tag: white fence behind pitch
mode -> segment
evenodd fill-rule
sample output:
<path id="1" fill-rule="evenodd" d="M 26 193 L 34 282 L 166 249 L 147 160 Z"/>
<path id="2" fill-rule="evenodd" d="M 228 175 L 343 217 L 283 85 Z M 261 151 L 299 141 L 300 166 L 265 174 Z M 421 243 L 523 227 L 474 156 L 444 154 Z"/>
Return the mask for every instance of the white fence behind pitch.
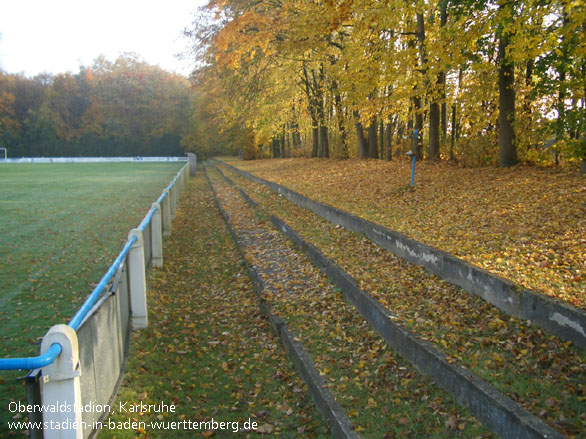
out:
<path id="1" fill-rule="evenodd" d="M 137 156 L 135 157 L 32 157 L 14 158 L 0 159 L 0 163 L 83 163 L 106 162 L 187 162 L 187 157 L 143 157 Z"/>

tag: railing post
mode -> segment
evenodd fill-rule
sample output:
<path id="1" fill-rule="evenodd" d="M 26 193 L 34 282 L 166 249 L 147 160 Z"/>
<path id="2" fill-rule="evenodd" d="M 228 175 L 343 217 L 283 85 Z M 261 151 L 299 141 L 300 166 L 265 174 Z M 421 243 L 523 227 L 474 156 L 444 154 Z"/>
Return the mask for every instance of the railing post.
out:
<path id="1" fill-rule="evenodd" d="M 178 207 L 179 203 L 179 202 L 181 198 L 183 190 L 183 182 L 182 173 L 180 170 L 180 174 L 179 172 L 176 179 L 177 192 L 176 201 Z"/>
<path id="2" fill-rule="evenodd" d="M 81 439 L 83 431 L 82 418 L 82 411 L 78 409 L 82 404 L 81 396 L 80 377 L 81 373 L 79 359 L 78 341 L 76 331 L 67 325 L 61 324 L 51 327 L 41 342 L 41 354 L 45 354 L 52 344 L 59 343 L 62 348 L 61 353 L 54 362 L 42 369 L 42 403 L 45 407 L 54 408 L 43 411 L 43 420 L 48 428 L 44 429 L 44 438 L 49 439 Z"/>
<path id="3" fill-rule="evenodd" d="M 137 229 L 132 229 L 128 236 L 129 240 L 133 235 L 137 238 L 130 250 L 127 257 L 128 267 L 128 273 L 130 293 L 130 301 L 132 316 L 132 329 L 143 329 L 147 327 L 148 323 L 147 298 L 146 295 L 146 279 L 144 259 L 144 246 L 143 235 L 141 231 Z"/>
<path id="4" fill-rule="evenodd" d="M 189 176 L 190 172 L 187 170 L 189 170 L 189 166 L 187 163 L 184 168 L 183 173 L 184 184 L 187 185 L 187 184 L 189 180 Z"/>
<path id="5" fill-rule="evenodd" d="M 188 162 L 190 170 L 190 176 L 194 177 L 196 174 L 196 155 L 193 153 L 187 153 L 188 158 Z"/>
<path id="6" fill-rule="evenodd" d="M 167 236 L 171 235 L 171 206 L 170 208 L 171 203 L 170 198 L 171 198 L 170 191 L 165 190 L 166 196 L 164 196 L 162 204 L 162 222 L 163 236 Z"/>
<path id="7" fill-rule="evenodd" d="M 161 208 L 160 204 L 155 202 L 151 205 L 155 210 L 151 220 L 151 231 L 152 263 L 152 267 L 162 267 L 163 263 L 163 246 L 162 221 Z"/>
<path id="8" fill-rule="evenodd" d="M 176 189 L 176 182 L 173 182 L 169 193 L 170 197 L 170 209 L 171 219 L 174 219 L 176 214 L 176 198 L 177 194 Z"/>

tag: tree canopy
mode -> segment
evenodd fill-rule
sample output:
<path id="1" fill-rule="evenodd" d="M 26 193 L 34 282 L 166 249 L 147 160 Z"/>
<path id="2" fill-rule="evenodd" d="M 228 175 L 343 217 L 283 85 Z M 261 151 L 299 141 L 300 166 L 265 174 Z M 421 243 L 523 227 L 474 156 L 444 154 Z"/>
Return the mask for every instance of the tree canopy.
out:
<path id="1" fill-rule="evenodd" d="M 185 149 L 197 150 L 201 145 L 189 136 L 193 119 L 194 99 L 190 84 L 187 78 L 148 64 L 134 54 L 124 54 L 113 62 L 99 56 L 90 67 L 80 67 L 79 73 L 43 74 L 29 79 L 23 75 L 0 72 L 0 144 L 8 149 L 9 156 L 58 156 L 183 155 Z"/>
<path id="2" fill-rule="evenodd" d="M 412 131 L 418 130 L 418 158 L 448 158 L 475 165 L 496 164 L 508 166 L 521 162 L 543 163 L 585 159 L 586 97 L 586 5 L 576 0 L 528 0 L 513 2 L 502 0 L 430 0 L 411 2 L 400 0 L 278 0 L 210 0 L 190 32 L 201 67 L 194 76 L 211 125 L 203 124 L 201 129 L 226 133 L 238 126 L 248 156 L 280 156 L 310 154 L 321 157 L 390 158 L 411 148 Z"/>

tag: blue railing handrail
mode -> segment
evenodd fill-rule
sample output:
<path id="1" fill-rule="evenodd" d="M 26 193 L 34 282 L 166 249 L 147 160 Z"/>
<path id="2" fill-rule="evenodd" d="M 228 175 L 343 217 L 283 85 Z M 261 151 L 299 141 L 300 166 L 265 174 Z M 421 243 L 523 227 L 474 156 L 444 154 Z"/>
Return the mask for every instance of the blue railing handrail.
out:
<path id="1" fill-rule="evenodd" d="M 58 343 L 53 343 L 45 354 L 36 357 L 16 358 L 0 358 L 0 370 L 29 370 L 41 368 L 52 364 L 60 354 L 62 350 L 62 346 Z"/>
<path id="2" fill-rule="evenodd" d="M 156 202 L 159 204 L 161 204 L 167 195 L 168 192 L 165 190 L 157 200 Z"/>
<path id="3" fill-rule="evenodd" d="M 157 209 L 156 207 L 152 207 L 142 221 L 137 228 L 142 232 L 144 232 L 147 226 L 151 220 L 155 213 Z"/>
<path id="4" fill-rule="evenodd" d="M 77 331 L 83 321 L 99 298 L 110 281 L 125 259 L 132 246 L 137 240 L 137 236 L 131 236 L 127 241 L 121 252 L 104 275 L 98 284 L 68 324 L 72 328 Z"/>
<path id="5" fill-rule="evenodd" d="M 126 257 L 132 246 L 137 240 L 137 236 L 130 236 L 122 250 L 98 284 L 90 294 L 74 316 L 67 325 L 77 331 L 90 311 L 104 291 L 106 287 L 121 265 Z M 54 343 L 44 355 L 34 357 L 16 358 L 4 358 L 0 359 L 0 370 L 21 370 L 41 368 L 53 363 L 61 352 L 62 348 L 59 343 Z"/>
<path id="6" fill-rule="evenodd" d="M 72 328 L 77 331 L 97 301 L 104 291 L 104 290 L 119 268 L 128 254 L 132 246 L 137 240 L 137 236 L 130 236 L 122 250 L 94 289 L 68 324 Z M 35 357 L 13 358 L 0 358 L 0 370 L 28 370 L 41 368 L 53 363 L 60 354 L 62 350 L 62 346 L 58 343 L 53 343 L 45 354 Z M 188 165 L 185 165 L 177 174 L 170 184 L 163 192 L 157 201 L 160 205 L 164 199 L 172 188 L 176 183 L 180 175 Z M 137 228 L 142 232 L 145 230 L 157 209 L 153 206 Z"/>

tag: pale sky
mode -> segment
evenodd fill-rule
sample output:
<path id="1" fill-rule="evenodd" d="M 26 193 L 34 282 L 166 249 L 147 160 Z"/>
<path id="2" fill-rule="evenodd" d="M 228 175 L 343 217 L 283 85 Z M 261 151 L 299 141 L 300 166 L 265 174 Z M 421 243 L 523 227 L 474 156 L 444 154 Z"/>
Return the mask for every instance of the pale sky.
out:
<path id="1" fill-rule="evenodd" d="M 136 52 L 148 63 L 175 72 L 188 75 L 193 66 L 193 62 L 176 60 L 175 54 L 185 51 L 189 43 L 182 35 L 182 30 L 192 22 L 199 6 L 205 4 L 203 0 L 10 0 L 0 0 L 0 70 L 10 73 L 23 73 L 30 77 L 43 72 L 56 73 L 72 72 L 77 74 L 80 65 L 89 66 L 101 53 L 112 62 L 123 52 Z"/>

